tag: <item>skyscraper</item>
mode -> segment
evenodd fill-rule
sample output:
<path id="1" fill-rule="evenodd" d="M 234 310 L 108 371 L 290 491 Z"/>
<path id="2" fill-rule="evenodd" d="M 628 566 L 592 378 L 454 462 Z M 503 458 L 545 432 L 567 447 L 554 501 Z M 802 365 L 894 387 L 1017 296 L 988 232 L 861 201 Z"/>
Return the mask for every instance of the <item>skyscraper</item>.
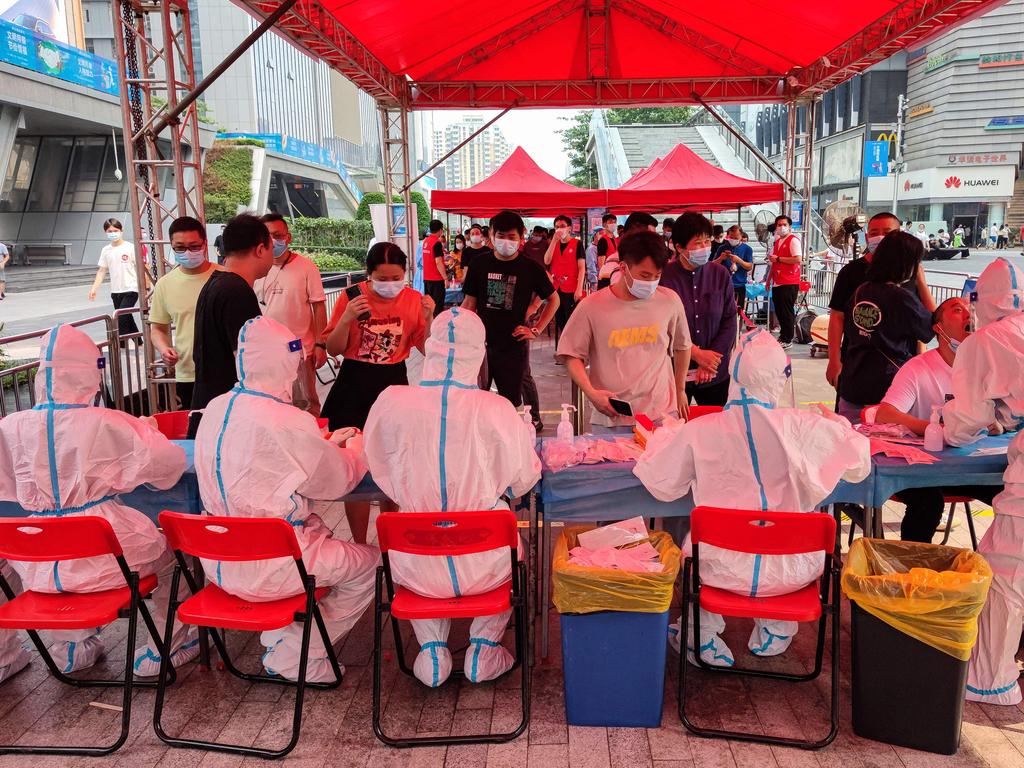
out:
<path id="1" fill-rule="evenodd" d="M 445 189 L 464 189 L 481 181 L 493 173 L 510 155 L 513 148 L 497 126 L 491 126 L 478 135 L 442 164 Z M 434 132 L 434 157 L 439 159 L 479 130 L 485 121 L 483 117 L 467 116 L 460 121 Z"/>

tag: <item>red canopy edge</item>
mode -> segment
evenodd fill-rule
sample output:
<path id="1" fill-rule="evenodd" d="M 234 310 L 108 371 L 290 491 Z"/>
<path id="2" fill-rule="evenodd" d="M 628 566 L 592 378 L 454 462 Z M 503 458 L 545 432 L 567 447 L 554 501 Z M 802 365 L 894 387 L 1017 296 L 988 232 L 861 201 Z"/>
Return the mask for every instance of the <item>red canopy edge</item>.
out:
<path id="1" fill-rule="evenodd" d="M 439 0 L 417 5 L 404 0 L 300 0 L 275 29 L 307 54 L 325 61 L 388 107 L 406 106 L 416 109 L 535 107 L 588 107 L 696 103 L 696 96 L 710 103 L 755 103 L 788 101 L 817 95 L 899 51 L 919 46 L 1007 0 L 859 0 L 855 3 L 823 3 L 818 0 L 790 0 L 780 18 L 778 6 L 754 0 L 511 0 L 475 6 L 467 18 L 465 0 Z M 234 0 L 259 19 L 278 8 L 278 0 Z M 460 29 L 459 38 L 437 44 L 436 29 Z M 721 24 L 722 17 L 738 23 Z"/>
<path id="2" fill-rule="evenodd" d="M 579 213 L 591 208 L 605 207 L 608 192 L 601 190 L 587 190 L 578 188 L 554 177 L 540 168 L 524 149 L 517 147 L 509 157 L 491 176 L 465 190 L 436 190 L 431 195 L 431 207 L 436 210 L 479 216 L 490 215 L 502 209 L 515 210 L 530 216 L 541 216 Z"/>
<path id="3" fill-rule="evenodd" d="M 692 210 L 715 211 L 783 200 L 784 192 L 782 183 L 766 183 L 738 177 L 705 161 L 684 144 L 678 144 L 673 150 L 633 176 L 618 189 L 608 191 L 608 208 L 617 214 L 639 210 L 653 212 Z"/>

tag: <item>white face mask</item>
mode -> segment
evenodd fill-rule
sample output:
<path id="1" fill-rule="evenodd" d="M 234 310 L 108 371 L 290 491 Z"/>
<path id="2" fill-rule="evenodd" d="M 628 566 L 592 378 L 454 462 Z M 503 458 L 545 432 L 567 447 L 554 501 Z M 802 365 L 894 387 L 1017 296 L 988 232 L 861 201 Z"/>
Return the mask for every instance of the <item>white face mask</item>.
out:
<path id="1" fill-rule="evenodd" d="M 505 239 L 496 239 L 493 241 L 496 253 L 507 258 L 513 256 L 517 253 L 519 246 L 519 242 Z"/>
<path id="2" fill-rule="evenodd" d="M 728 238 L 727 240 L 730 245 L 730 246 L 734 247 L 738 246 L 741 242 L 741 240 L 740 239 L 732 238 Z"/>
<path id="3" fill-rule="evenodd" d="M 777 237 L 781 238 L 787 236 L 789 233 L 789 226 L 778 226 L 775 233 Z"/>
<path id="4" fill-rule="evenodd" d="M 656 293 L 660 280 L 644 281 L 635 279 L 629 272 L 631 282 L 626 285 L 631 295 L 638 299 L 643 300 L 649 299 Z M 629 267 L 626 267 L 627 272 Z"/>
<path id="5" fill-rule="evenodd" d="M 371 280 L 373 291 L 383 298 L 390 299 L 397 297 L 404 288 L 404 281 L 400 280 L 396 281 L 391 281 Z"/>
<path id="6" fill-rule="evenodd" d="M 111 230 L 106 232 L 106 236 L 109 241 L 114 242 L 120 240 L 122 236 L 122 232 L 119 230 Z"/>
<path id="7" fill-rule="evenodd" d="M 470 243 L 474 246 L 479 246 L 483 241 L 482 236 L 478 235 L 470 235 Z"/>
<path id="8" fill-rule="evenodd" d="M 708 263 L 711 252 L 711 248 L 709 245 L 708 247 L 687 251 L 687 260 L 696 267 L 700 267 Z"/>

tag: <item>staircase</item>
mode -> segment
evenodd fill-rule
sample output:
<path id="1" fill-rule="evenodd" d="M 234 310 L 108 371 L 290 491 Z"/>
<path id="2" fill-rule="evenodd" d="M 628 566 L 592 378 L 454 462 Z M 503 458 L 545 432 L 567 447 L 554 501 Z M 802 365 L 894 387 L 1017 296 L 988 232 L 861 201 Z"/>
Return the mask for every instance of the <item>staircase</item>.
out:
<path id="1" fill-rule="evenodd" d="M 56 266 L 52 267 L 15 265 L 9 263 L 6 269 L 6 275 L 7 283 L 6 292 L 11 293 L 27 292 L 60 287 L 91 284 L 96 274 L 97 266 Z"/>
<path id="2" fill-rule="evenodd" d="M 1020 175 L 1015 184 L 1013 196 L 1006 209 L 1005 221 L 1010 230 L 1010 241 L 1015 243 L 1020 236 L 1022 226 L 1024 226 L 1024 175 Z"/>
<path id="3" fill-rule="evenodd" d="M 677 124 L 661 124 L 657 125 L 617 125 L 609 126 L 612 130 L 617 131 L 630 168 L 630 172 L 634 173 L 648 166 L 657 159 L 666 155 L 679 143 L 684 144 L 693 151 L 702 159 L 711 164 L 720 167 L 715 157 L 702 138 L 696 127 L 687 127 Z"/>

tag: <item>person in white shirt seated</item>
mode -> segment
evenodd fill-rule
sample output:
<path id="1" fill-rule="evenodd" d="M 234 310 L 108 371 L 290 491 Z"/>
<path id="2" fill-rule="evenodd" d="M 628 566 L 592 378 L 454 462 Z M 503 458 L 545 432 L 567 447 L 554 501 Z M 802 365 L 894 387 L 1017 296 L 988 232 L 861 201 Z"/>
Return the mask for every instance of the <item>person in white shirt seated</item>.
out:
<path id="1" fill-rule="evenodd" d="M 882 424 L 901 424 L 918 435 L 923 435 L 929 423 L 933 407 L 942 407 L 952 390 L 952 368 L 957 348 L 970 333 L 970 313 L 968 304 L 964 299 L 957 297 L 946 300 L 935 310 L 932 320 L 939 346 L 909 360 L 897 373 L 876 412 L 875 422 Z M 901 526 L 901 537 L 904 541 L 931 542 L 941 520 L 945 496 L 963 496 L 990 503 L 1000 489 L 996 487 L 957 486 L 921 488 L 901 490 L 896 498 L 907 506 Z"/>

